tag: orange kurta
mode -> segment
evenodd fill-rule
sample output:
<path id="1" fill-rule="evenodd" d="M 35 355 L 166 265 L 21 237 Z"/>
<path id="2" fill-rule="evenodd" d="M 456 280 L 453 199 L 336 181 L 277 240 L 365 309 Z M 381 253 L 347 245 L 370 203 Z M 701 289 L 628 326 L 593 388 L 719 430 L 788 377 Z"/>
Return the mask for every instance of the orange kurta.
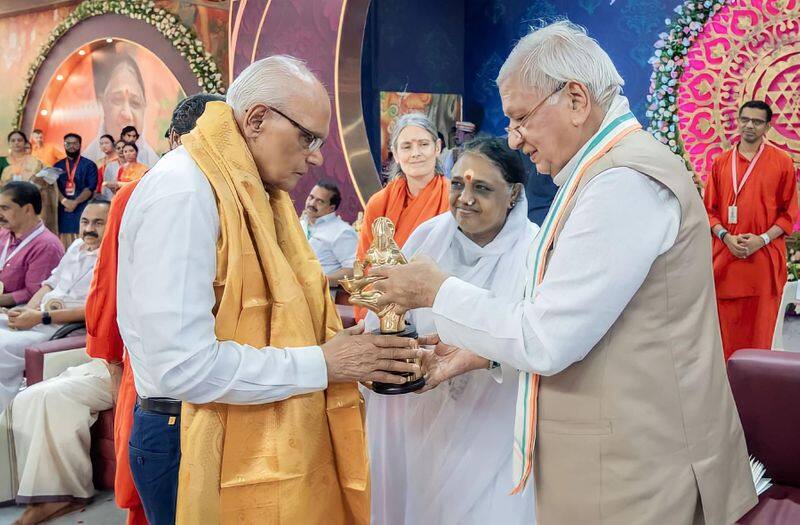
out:
<path id="1" fill-rule="evenodd" d="M 123 372 L 117 400 L 114 427 L 115 450 L 116 454 L 115 499 L 118 506 L 129 510 L 128 525 L 147 525 L 146 517 L 130 471 L 128 446 L 133 420 L 133 412 L 137 395 L 129 359 L 126 353 L 116 320 L 117 310 L 116 304 L 118 256 L 118 235 L 124 210 L 137 182 L 133 182 L 120 189 L 113 200 L 109 212 L 104 236 L 86 304 L 87 351 L 90 356 L 112 362 L 123 362 Z"/>
<path id="2" fill-rule="evenodd" d="M 405 177 L 398 177 L 388 183 L 386 187 L 372 196 L 366 205 L 363 224 L 360 234 L 357 252 L 357 259 L 362 261 L 373 240 L 372 225 L 375 219 L 384 216 L 389 218 L 395 225 L 394 240 L 401 249 L 413 231 L 423 222 L 449 210 L 449 199 L 450 181 L 442 175 L 436 175 L 415 198 L 410 194 Z M 355 317 L 357 321 L 363 319 L 366 315 L 367 309 L 355 306 Z"/>
<path id="3" fill-rule="evenodd" d="M 51 167 L 59 160 L 65 157 L 64 153 L 60 151 L 54 146 L 48 143 L 44 143 L 41 147 L 31 143 L 31 154 L 42 162 L 46 167 Z"/>
<path id="4" fill-rule="evenodd" d="M 785 239 L 783 235 L 745 259 L 737 259 L 724 244 L 713 236 L 713 265 L 723 344 L 726 360 L 735 350 L 746 347 L 770 348 L 779 301 L 787 279 Z M 738 217 L 737 225 L 728 223 L 728 207 L 733 204 L 734 194 L 732 179 L 733 150 L 722 153 L 714 161 L 704 198 L 711 227 L 720 224 L 731 233 L 737 235 L 748 233 L 761 235 L 777 224 L 787 235 L 791 234 L 798 209 L 796 190 L 796 171 L 790 156 L 768 143 L 737 199 Z M 740 183 L 751 162 L 738 153 L 737 172 Z"/>

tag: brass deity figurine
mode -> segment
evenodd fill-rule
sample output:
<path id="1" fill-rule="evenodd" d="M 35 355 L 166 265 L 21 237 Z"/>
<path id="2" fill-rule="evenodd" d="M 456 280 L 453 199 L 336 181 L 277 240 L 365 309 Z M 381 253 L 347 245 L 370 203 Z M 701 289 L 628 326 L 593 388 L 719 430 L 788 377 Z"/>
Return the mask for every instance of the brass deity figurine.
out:
<path id="1" fill-rule="evenodd" d="M 366 253 L 364 260 L 355 262 L 353 277 L 340 280 L 341 287 L 350 294 L 349 303 L 362 306 L 374 312 L 380 320 L 380 330 L 374 333 L 417 339 L 416 329 L 405 322 L 405 311 L 393 303 L 381 308 L 376 304 L 382 293 L 372 288 L 372 284 L 383 278 L 370 276 L 366 272 L 370 266 L 400 265 L 408 262 L 393 238 L 395 227 L 392 221 L 385 217 L 379 217 L 372 223 L 373 241 Z M 383 394 L 400 394 L 414 391 L 425 385 L 425 378 L 408 374 L 400 374 L 406 376 L 406 384 L 398 385 L 374 382 L 373 387 L 375 392 Z"/>

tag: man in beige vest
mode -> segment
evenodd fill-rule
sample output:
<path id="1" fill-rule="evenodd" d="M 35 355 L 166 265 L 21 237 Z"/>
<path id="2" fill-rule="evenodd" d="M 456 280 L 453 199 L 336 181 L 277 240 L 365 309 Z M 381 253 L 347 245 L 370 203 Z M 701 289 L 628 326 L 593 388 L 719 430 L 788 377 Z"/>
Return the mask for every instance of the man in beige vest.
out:
<path id="1" fill-rule="evenodd" d="M 519 492 L 532 475 L 535 483 L 539 524 L 732 524 L 756 503 L 745 443 L 725 372 L 716 309 L 707 216 L 682 160 L 642 130 L 620 93 L 623 81 L 607 54 L 580 27 L 561 21 L 530 33 L 519 42 L 501 69 L 497 80 L 505 113 L 509 118 L 508 143 L 528 155 L 541 173 L 550 173 L 560 189 L 532 247 L 529 284 L 523 301 L 511 304 L 467 283 L 443 274 L 430 260 L 418 260 L 402 267 L 375 270 L 388 279 L 377 284 L 387 302 L 411 308 L 432 307 L 438 334 L 424 339 L 437 348 L 428 360 L 427 375 L 434 381 L 483 366 L 511 366 L 521 370 L 515 437 L 515 480 Z"/>

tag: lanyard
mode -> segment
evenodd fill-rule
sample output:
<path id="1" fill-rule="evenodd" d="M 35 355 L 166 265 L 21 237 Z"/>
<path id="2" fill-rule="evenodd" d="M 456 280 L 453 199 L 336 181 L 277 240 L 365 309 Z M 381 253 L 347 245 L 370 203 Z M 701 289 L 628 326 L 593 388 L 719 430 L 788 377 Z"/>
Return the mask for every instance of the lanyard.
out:
<path id="1" fill-rule="evenodd" d="M 76 171 L 80 161 L 80 159 L 70 168 L 70 159 L 67 157 L 65 160 L 67 169 L 68 179 L 68 184 L 74 184 L 75 177 Z"/>
<path id="2" fill-rule="evenodd" d="M 7 262 L 8 262 L 19 252 L 29 244 L 37 237 L 44 232 L 46 226 L 42 223 L 38 228 L 29 235 L 8 255 L 8 251 L 11 241 L 11 237 L 8 238 L 3 249 L 2 254 L 0 254 L 0 268 L 4 268 Z"/>
<path id="3" fill-rule="evenodd" d="M 80 161 L 80 157 L 71 168 L 70 166 L 70 160 L 68 157 L 64 160 L 67 168 L 67 180 L 65 186 L 65 194 L 69 197 L 74 196 L 76 187 L 75 182 L 75 177 L 76 171 Z"/>
<path id="4" fill-rule="evenodd" d="M 751 160 L 745 173 L 740 183 L 738 183 L 738 175 L 737 170 L 739 153 L 738 152 L 738 146 L 734 147 L 731 172 L 732 176 L 732 181 L 734 196 L 733 206 L 736 206 L 739 193 L 749 178 L 756 164 L 764 149 L 765 145 L 763 142 L 755 155 Z"/>

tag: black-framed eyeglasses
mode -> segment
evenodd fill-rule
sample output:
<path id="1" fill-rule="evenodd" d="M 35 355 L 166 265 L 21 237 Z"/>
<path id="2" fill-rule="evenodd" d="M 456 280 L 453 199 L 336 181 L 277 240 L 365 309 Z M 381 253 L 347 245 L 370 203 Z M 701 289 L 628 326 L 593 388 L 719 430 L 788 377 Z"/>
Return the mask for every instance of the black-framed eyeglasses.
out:
<path id="1" fill-rule="evenodd" d="M 561 83 L 554 91 L 545 97 L 522 117 L 517 125 L 512 127 L 506 127 L 505 130 L 509 136 L 509 137 L 513 135 L 517 142 L 524 140 L 522 134 L 519 130 L 535 113 L 538 109 L 542 107 L 547 100 L 554 95 L 562 90 L 566 85 L 566 83 Z"/>
<path id="2" fill-rule="evenodd" d="M 270 109 L 284 118 L 302 133 L 304 140 L 304 146 L 311 154 L 317 151 L 325 144 L 325 139 L 321 138 L 297 122 L 293 119 L 274 107 L 270 106 Z"/>

